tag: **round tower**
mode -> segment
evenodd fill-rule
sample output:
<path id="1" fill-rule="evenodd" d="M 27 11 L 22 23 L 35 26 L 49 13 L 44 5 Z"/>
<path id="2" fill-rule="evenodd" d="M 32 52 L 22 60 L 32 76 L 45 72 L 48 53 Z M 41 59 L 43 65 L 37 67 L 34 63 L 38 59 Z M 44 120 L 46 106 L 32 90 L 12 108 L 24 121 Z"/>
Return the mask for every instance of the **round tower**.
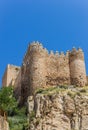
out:
<path id="1" fill-rule="evenodd" d="M 47 50 L 43 48 L 43 47 L 40 43 L 36 42 L 37 43 L 32 43 L 29 48 L 29 68 L 28 66 L 29 74 L 29 79 L 28 77 L 29 81 L 30 93 L 31 94 L 29 95 L 34 94 L 35 90 L 39 88 L 42 88 L 46 86 L 46 65 L 45 61 L 48 54 L 47 55 Z"/>
<path id="2" fill-rule="evenodd" d="M 42 88 L 46 86 L 46 67 L 45 60 L 48 54 L 46 49 L 44 49 L 40 43 L 36 42 L 36 44 L 34 41 L 33 43 L 29 45 L 26 55 L 25 55 L 21 69 L 21 75 L 22 73 L 21 80 L 21 101 L 23 104 L 26 100 L 27 102 L 27 97 L 31 95 L 34 95 L 36 89 L 38 88 Z"/>
<path id="3" fill-rule="evenodd" d="M 30 93 L 30 95 L 34 93 L 34 91 L 38 88 L 42 88 L 46 86 L 46 69 L 45 60 L 47 55 L 47 51 L 43 48 L 41 44 L 37 42 L 38 43 L 32 43 L 29 48 L 29 58 L 30 56 L 29 61 L 29 79 L 28 77 L 29 81 Z"/>
<path id="4" fill-rule="evenodd" d="M 70 65 L 70 71 L 71 83 L 72 85 L 81 86 L 85 86 L 87 82 L 86 77 L 86 72 L 84 58 L 84 54 L 82 50 L 82 49 L 79 48 L 77 51 L 74 47 L 71 53 L 70 51 L 69 57 Z"/>

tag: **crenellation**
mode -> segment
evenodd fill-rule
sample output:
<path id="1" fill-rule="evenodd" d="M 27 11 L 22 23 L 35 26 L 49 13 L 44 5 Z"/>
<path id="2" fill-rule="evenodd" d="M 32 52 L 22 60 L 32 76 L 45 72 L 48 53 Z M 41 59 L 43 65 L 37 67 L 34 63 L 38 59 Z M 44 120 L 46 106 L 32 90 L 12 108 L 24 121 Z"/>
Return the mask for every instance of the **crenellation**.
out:
<path id="1" fill-rule="evenodd" d="M 69 57 L 70 51 L 68 50 L 67 49 L 66 56 L 68 59 Z"/>
<path id="2" fill-rule="evenodd" d="M 74 49 L 70 54 L 69 58 L 70 60 L 70 70 L 71 82 L 72 84 L 76 84 L 78 86 L 85 86 L 87 84 L 86 73 L 85 65 L 84 58 L 84 54 L 82 50 L 83 49 L 77 49 L 79 50 Z"/>
<path id="3" fill-rule="evenodd" d="M 49 54 L 50 55 L 54 55 L 54 51 L 52 49 Z"/>
<path id="4" fill-rule="evenodd" d="M 59 52 L 57 50 L 55 53 L 55 57 L 58 58 L 59 56 Z"/>
<path id="5" fill-rule="evenodd" d="M 77 52 L 77 50 L 74 46 L 70 52 L 72 54 L 78 53 Z"/>
<path id="6" fill-rule="evenodd" d="M 78 49 L 73 49 L 70 53 L 70 62 L 74 60 L 79 59 L 83 61 L 84 61 L 84 54 L 82 50 L 83 49 L 80 49 L 76 50 Z"/>
<path id="7" fill-rule="evenodd" d="M 49 53 L 47 49 L 45 47 L 44 49 L 45 54 L 46 52 L 46 56 L 50 54 Z"/>
<path id="8" fill-rule="evenodd" d="M 64 58 L 66 56 L 62 50 L 59 55 L 60 57 Z"/>
<path id="9" fill-rule="evenodd" d="M 42 44 L 37 43 L 39 44 L 36 43 L 34 43 L 30 45 L 29 50 L 28 52 L 33 54 L 36 53 L 37 53 L 37 51 L 41 53 L 44 53 L 44 50 Z"/>
<path id="10" fill-rule="evenodd" d="M 81 53 L 83 53 L 83 50 L 80 48 L 78 48 L 78 52 Z"/>
<path id="11" fill-rule="evenodd" d="M 85 67 L 84 54 L 81 48 L 78 49 L 74 48 L 73 47 L 72 51 L 67 51 L 66 53 L 62 52 L 60 54 L 57 50 L 55 53 L 53 51 L 47 52 L 49 51 L 45 48 L 44 48 L 42 44 L 38 42 L 34 42 L 29 45 L 26 53 L 24 59 L 23 57 L 23 62 L 21 68 L 20 75 L 18 76 L 20 80 L 20 83 L 16 78 L 17 83 L 16 84 L 17 87 L 20 86 L 22 101 L 24 103 L 28 96 L 33 95 L 34 95 L 37 88 L 44 88 L 48 86 L 52 86 L 67 85 L 85 86 L 87 84 L 86 71 Z M 17 85 L 18 84 L 20 85 Z"/>

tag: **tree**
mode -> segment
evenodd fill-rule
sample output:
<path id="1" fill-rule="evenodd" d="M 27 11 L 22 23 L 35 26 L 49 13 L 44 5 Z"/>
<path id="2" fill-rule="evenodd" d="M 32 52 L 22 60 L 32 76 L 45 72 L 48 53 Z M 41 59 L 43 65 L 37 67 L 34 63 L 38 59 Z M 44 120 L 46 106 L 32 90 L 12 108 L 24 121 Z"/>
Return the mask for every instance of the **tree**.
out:
<path id="1" fill-rule="evenodd" d="M 14 114 L 15 111 L 17 107 L 17 102 L 13 94 L 13 87 L 4 87 L 0 89 L 0 109 L 2 109 L 6 112 L 7 112 L 8 115 Z"/>

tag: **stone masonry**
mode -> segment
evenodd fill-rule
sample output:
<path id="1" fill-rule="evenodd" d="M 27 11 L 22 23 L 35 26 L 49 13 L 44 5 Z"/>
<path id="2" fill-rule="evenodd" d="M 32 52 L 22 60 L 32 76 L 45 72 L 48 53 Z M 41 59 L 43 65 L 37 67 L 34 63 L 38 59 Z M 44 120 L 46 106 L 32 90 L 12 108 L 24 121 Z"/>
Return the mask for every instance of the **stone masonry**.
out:
<path id="1" fill-rule="evenodd" d="M 14 86 L 15 82 L 16 79 L 19 73 L 20 69 L 20 67 L 8 64 L 3 77 L 2 80 L 2 85 L 3 87 L 10 86 Z"/>
<path id="2" fill-rule="evenodd" d="M 77 51 L 74 47 L 72 51 L 65 52 L 67 53 L 65 55 L 62 51 L 60 54 L 57 52 L 55 54 L 51 51 L 50 53 L 44 48 L 43 47 L 40 43 L 35 43 L 35 42 L 30 45 L 29 46 L 26 54 L 23 60 L 23 63 L 21 69 L 21 90 L 22 98 L 25 100 L 27 96 L 32 95 L 33 95 L 35 90 L 38 88 L 43 88 L 51 86 L 68 85 L 85 86 L 87 83 L 86 72 L 85 68 L 84 55 L 83 50 L 79 48 Z"/>
<path id="3" fill-rule="evenodd" d="M 16 85 L 16 89 L 20 87 L 21 95 L 23 102 L 28 99 L 27 98 L 27 97 L 34 94 L 35 90 L 38 88 L 45 88 L 51 86 L 68 85 L 85 86 L 87 83 L 86 72 L 85 68 L 84 55 L 83 50 L 79 48 L 77 51 L 74 47 L 72 51 L 67 51 L 65 55 L 62 51 L 60 54 L 57 52 L 54 54 L 52 50 L 50 53 L 38 42 L 32 42 L 34 43 L 30 44 L 24 57 L 21 69 L 19 68 L 18 71 L 14 71 L 16 72 L 10 71 L 9 75 L 7 75 L 7 71 L 5 72 L 2 85 L 4 86 L 8 85 L 7 86 L 11 83 L 13 79 L 16 79 L 14 84 Z M 20 76 L 18 76 L 18 73 L 20 73 Z M 15 76 L 11 76 L 13 73 L 13 75 L 15 74 Z M 10 65 L 9 66 L 11 69 Z M 19 81 L 18 79 L 19 77 Z M 20 72 L 19 70 L 20 69 Z M 14 77 L 16 78 L 13 78 Z"/>

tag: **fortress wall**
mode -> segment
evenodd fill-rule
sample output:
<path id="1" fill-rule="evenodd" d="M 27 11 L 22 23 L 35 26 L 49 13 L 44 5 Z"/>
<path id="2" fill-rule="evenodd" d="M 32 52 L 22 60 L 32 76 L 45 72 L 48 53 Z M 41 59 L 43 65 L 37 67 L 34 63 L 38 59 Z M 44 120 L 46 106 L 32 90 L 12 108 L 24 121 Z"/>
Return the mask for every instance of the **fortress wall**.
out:
<path id="1" fill-rule="evenodd" d="M 49 53 L 45 48 L 44 50 L 43 46 L 39 43 L 36 44 L 35 42 L 29 46 L 27 51 L 23 60 L 23 63 L 21 69 L 21 86 L 22 102 L 26 102 L 25 101 L 29 95 L 33 95 L 35 92 L 37 88 L 41 88 L 45 87 L 61 85 L 70 85 L 85 86 L 87 81 L 86 80 L 86 73 L 85 68 L 84 57 L 83 53 L 81 49 L 77 50 L 73 49 L 71 52 L 67 52 L 66 54 L 61 53 L 60 55 L 57 51 L 55 54 L 52 51 L 49 55 Z"/>
<path id="2" fill-rule="evenodd" d="M 14 84 L 18 74 L 19 74 L 20 67 L 19 67 L 12 65 L 8 65 L 3 78 L 2 85 L 3 86 L 14 86 Z"/>
<path id="3" fill-rule="evenodd" d="M 14 93 L 15 91 L 15 95 L 17 98 L 18 99 L 21 94 L 21 99 L 23 103 L 27 100 L 27 97 L 34 94 L 36 90 L 36 89 L 41 88 L 52 86 L 67 85 L 85 86 L 88 82 L 88 77 L 86 77 L 86 72 L 85 68 L 84 55 L 83 51 L 80 49 L 76 50 L 75 48 L 70 52 L 65 53 L 67 54 L 61 53 L 59 54 L 57 51 L 55 54 L 52 52 L 49 53 L 41 44 L 37 42 L 32 42 L 34 43 L 30 44 L 24 57 L 23 62 L 21 67 L 14 66 L 12 65 L 8 65 L 3 77 L 2 82 L 2 86 L 14 86 L 15 88 Z"/>
<path id="4" fill-rule="evenodd" d="M 14 85 L 15 89 L 16 87 L 21 85 L 21 69 L 20 69 L 15 81 Z"/>
<path id="5" fill-rule="evenodd" d="M 85 65 L 84 58 L 84 54 L 82 50 L 81 49 L 77 50 L 74 48 L 70 54 L 70 72 L 71 80 L 71 84 L 78 86 L 85 86 L 87 82 L 86 75 Z"/>
<path id="6" fill-rule="evenodd" d="M 87 82 L 87 87 L 88 85 L 88 76 L 86 76 Z"/>
<path id="7" fill-rule="evenodd" d="M 46 78 L 47 76 L 46 85 L 63 85 L 70 84 L 70 75 L 69 60 L 69 55 L 67 51 L 66 55 L 63 53 L 59 54 L 57 53 L 55 54 L 51 53 L 47 58 L 46 64 L 47 68 L 46 66 L 47 70 L 47 73 Z"/>
<path id="8" fill-rule="evenodd" d="M 19 72 L 19 73 L 15 81 L 14 86 L 14 92 L 16 99 L 19 99 L 21 96 L 21 68 Z"/>
<path id="9" fill-rule="evenodd" d="M 8 71 L 7 67 L 4 73 L 4 75 L 2 79 L 2 85 L 3 87 L 7 86 L 7 72 L 8 74 L 7 70 Z"/>
<path id="10" fill-rule="evenodd" d="M 52 85 L 55 85 L 70 84 L 70 76 L 69 59 L 69 53 L 67 52 L 65 56 L 63 53 L 59 54 L 56 51 L 56 54 L 53 54 L 51 51 L 50 55 L 47 50 L 43 48 L 41 44 L 37 43 L 32 43 L 28 48 L 27 52 L 24 58 L 23 63 L 21 70 L 22 74 L 21 79 L 21 91 L 23 99 L 21 100 L 25 100 L 27 96 L 34 94 L 34 93 L 37 88 L 48 87 Z"/>
<path id="11" fill-rule="evenodd" d="M 14 86 L 15 81 L 19 73 L 20 67 L 19 67 L 12 65 L 8 65 L 8 75 L 7 82 L 7 86 L 11 86 L 9 85 Z"/>
<path id="12" fill-rule="evenodd" d="M 27 70 L 27 65 L 24 63 L 21 68 L 21 99 L 23 103 L 24 101 L 27 97 L 29 95 L 30 89 L 30 85 L 28 77 L 30 76 L 28 76 L 29 74 Z"/>

